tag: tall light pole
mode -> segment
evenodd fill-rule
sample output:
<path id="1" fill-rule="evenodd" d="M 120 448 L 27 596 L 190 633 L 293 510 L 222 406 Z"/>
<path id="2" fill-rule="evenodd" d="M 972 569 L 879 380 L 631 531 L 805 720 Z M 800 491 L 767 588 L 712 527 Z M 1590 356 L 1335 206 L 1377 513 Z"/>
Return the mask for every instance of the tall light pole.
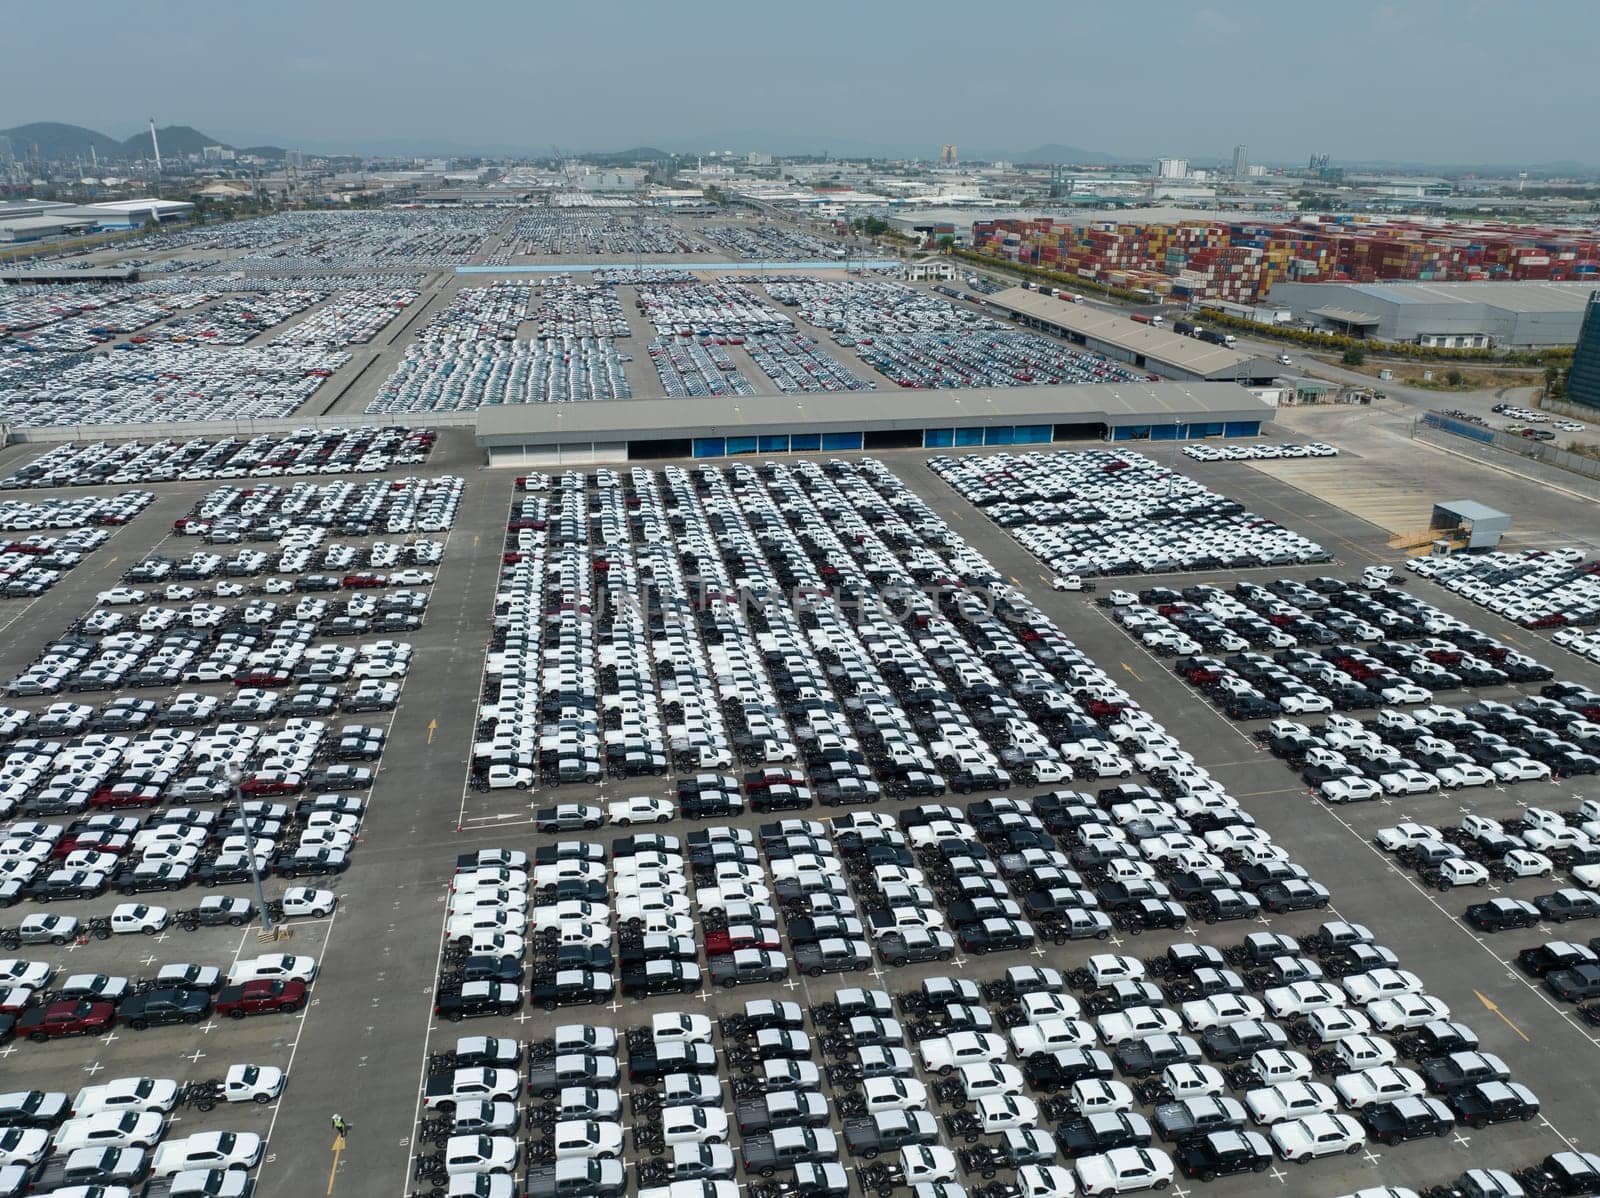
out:
<path id="1" fill-rule="evenodd" d="M 235 764 L 230 763 L 225 770 L 225 776 L 230 786 L 242 833 L 244 837 L 249 872 L 254 888 L 263 931 L 269 935 L 276 934 L 265 898 L 256 856 L 254 834 L 245 812 L 241 785 L 244 772 Z"/>

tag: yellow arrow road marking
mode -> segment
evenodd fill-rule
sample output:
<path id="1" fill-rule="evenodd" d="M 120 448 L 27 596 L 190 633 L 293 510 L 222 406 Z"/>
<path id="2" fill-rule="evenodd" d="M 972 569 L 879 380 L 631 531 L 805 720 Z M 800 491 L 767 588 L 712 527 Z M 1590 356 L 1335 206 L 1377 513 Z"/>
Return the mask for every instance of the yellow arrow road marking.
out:
<path id="1" fill-rule="evenodd" d="M 437 727 L 437 723 L 436 719 L 430 719 L 427 729 L 427 743 L 430 745 Z"/>
<path id="2" fill-rule="evenodd" d="M 1474 989 L 1473 993 L 1487 1010 L 1494 1014 L 1525 1042 L 1531 1043 L 1531 1038 L 1501 1011 L 1497 1004 L 1481 992 Z"/>
<path id="3" fill-rule="evenodd" d="M 346 1141 L 344 1135 L 336 1135 L 332 1145 L 333 1159 L 326 1192 L 330 1196 L 333 1192 L 337 1171 L 340 1161 L 340 1157 L 346 1145 Z"/>
<path id="4" fill-rule="evenodd" d="M 1120 662 L 1121 667 L 1131 675 L 1138 681 L 1143 682 L 1142 678 L 1127 662 Z"/>

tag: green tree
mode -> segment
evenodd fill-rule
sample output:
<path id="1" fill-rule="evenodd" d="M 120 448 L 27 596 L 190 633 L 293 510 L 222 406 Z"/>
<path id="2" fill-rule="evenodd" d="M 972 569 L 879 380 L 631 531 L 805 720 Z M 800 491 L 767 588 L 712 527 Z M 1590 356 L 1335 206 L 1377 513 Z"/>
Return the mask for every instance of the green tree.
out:
<path id="1" fill-rule="evenodd" d="M 1365 364 L 1366 357 L 1364 349 L 1357 347 L 1352 347 L 1345 350 L 1341 357 L 1342 364 L 1349 366 L 1360 366 Z"/>
<path id="2" fill-rule="evenodd" d="M 1560 368 L 1552 364 L 1545 367 L 1544 374 L 1544 393 L 1547 397 L 1552 393 L 1552 389 L 1559 380 L 1561 375 Z"/>
<path id="3" fill-rule="evenodd" d="M 1464 380 L 1464 376 L 1460 370 L 1452 368 L 1446 374 L 1446 381 L 1449 386 L 1453 387 L 1457 387 L 1461 386 Z"/>

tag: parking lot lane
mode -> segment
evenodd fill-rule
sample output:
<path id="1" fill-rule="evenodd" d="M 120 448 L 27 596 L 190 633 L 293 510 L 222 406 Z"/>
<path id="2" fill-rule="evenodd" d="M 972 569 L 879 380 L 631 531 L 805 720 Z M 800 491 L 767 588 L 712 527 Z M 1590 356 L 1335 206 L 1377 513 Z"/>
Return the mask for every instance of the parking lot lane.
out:
<path id="1" fill-rule="evenodd" d="M 45 644 L 59 635 L 71 617 L 92 610 L 96 594 L 119 584 L 123 572 L 147 555 L 171 532 L 172 522 L 187 513 L 195 502 L 194 488 L 185 486 L 176 493 L 157 488 L 156 499 L 128 524 L 116 530 L 107 542 L 36 600 L 0 599 L 0 681 L 10 678 L 32 661 Z M 26 498 L 61 496 L 77 499 L 86 495 L 113 494 L 139 488 L 132 487 L 46 489 L 24 493 Z"/>
<path id="2" fill-rule="evenodd" d="M 421 1058 L 437 964 L 437 928 L 446 881 L 453 870 L 456 844 L 433 839 L 433 833 L 452 817 L 466 767 L 460 751 L 476 704 L 511 475 L 480 471 L 467 486 L 445 551 L 425 623 L 411 638 L 417 658 L 398 705 L 354 866 L 341 882 L 350 896 L 341 908 L 333 967 L 319 977 L 311 1015 L 296 1056 L 295 1102 L 285 1107 L 274 1134 L 277 1143 L 297 1147 L 262 1173 L 259 1198 L 304 1198 L 327 1188 L 327 1121 L 334 1111 L 345 1113 L 353 1125 L 335 1185 L 340 1198 L 390 1197 L 405 1190 L 418 1084 L 411 1063 Z M 428 745 L 429 721 L 437 721 L 437 734 Z"/>

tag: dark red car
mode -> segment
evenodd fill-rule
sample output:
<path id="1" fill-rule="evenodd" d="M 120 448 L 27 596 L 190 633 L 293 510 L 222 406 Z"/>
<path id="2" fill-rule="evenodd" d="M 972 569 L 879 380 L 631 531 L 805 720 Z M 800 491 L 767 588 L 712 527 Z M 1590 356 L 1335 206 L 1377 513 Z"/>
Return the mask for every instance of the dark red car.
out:
<path id="1" fill-rule="evenodd" d="M 774 928 L 749 925 L 736 925 L 723 930 L 709 931 L 704 936 L 707 957 L 723 955 L 746 949 L 779 949 L 782 941 Z"/>
<path id="2" fill-rule="evenodd" d="M 353 573 L 343 577 L 340 584 L 347 589 L 360 589 L 381 587 L 386 585 L 386 576 L 370 573 Z"/>
<path id="3" fill-rule="evenodd" d="M 61 1037 L 96 1035 L 108 1031 L 115 1021 L 115 1007 L 110 1003 L 85 1000 L 66 1000 L 27 1010 L 17 1022 L 16 1033 L 32 1041 L 41 1042 Z"/>
<path id="4" fill-rule="evenodd" d="M 239 985 L 224 987 L 219 994 L 214 1007 L 215 1013 L 237 1019 L 259 1014 L 278 1013 L 289 1014 L 305 1005 L 307 989 L 304 983 L 297 980 L 269 979 L 258 979 Z"/>

